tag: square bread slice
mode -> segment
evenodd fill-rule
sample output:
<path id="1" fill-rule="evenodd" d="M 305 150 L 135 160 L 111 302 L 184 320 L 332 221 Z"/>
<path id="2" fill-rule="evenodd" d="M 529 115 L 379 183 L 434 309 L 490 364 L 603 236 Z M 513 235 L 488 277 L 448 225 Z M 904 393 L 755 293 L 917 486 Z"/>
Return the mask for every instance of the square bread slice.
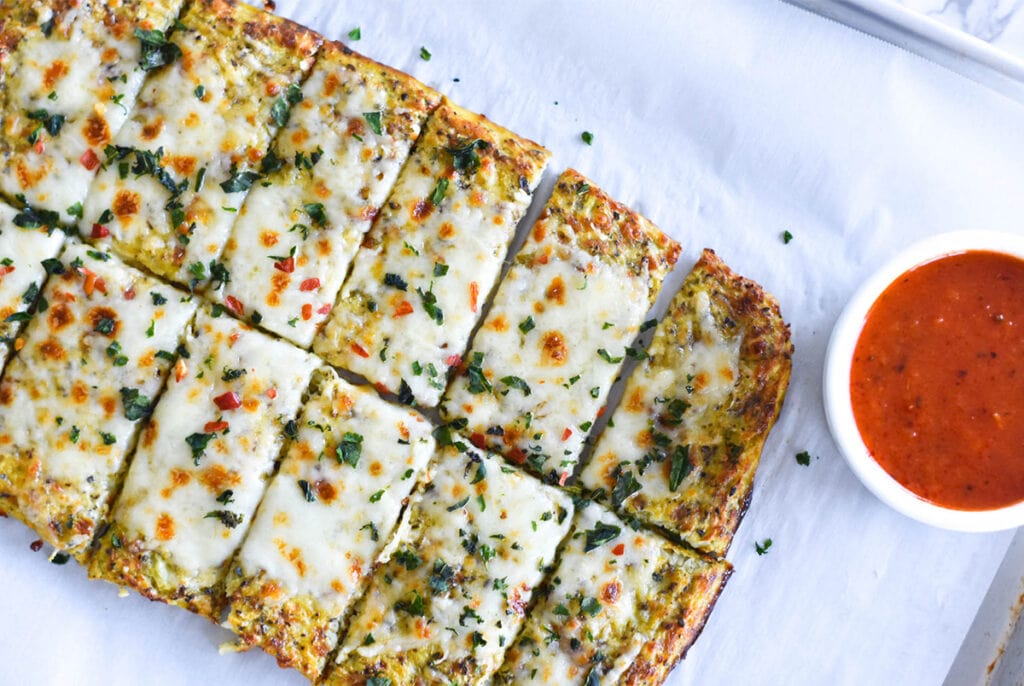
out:
<path id="1" fill-rule="evenodd" d="M 119 131 L 133 106 L 148 70 L 155 59 L 153 42 L 166 31 L 177 15 L 183 0 L 123 0 L 115 3 L 96 0 L 42 2 L 27 0 L 10 0 L 0 12 L 0 86 L 0 191 L 11 202 L 16 198 L 37 210 L 62 214 L 62 220 L 72 223 L 81 215 L 81 205 L 107 145 Z"/>
<path id="2" fill-rule="evenodd" d="M 23 520 L 51 545 L 80 557 L 105 519 L 140 430 L 162 388 L 195 306 L 184 293 L 130 268 L 111 256 L 74 242 L 46 267 L 52 273 L 40 296 L 39 309 L 25 328 L 23 347 L 11 361 L 0 385 L 0 507 Z"/>
<path id="3" fill-rule="evenodd" d="M 163 48 L 166 64 L 154 70 L 140 93 L 134 111 L 102 156 L 102 166 L 93 183 L 84 207 L 83 233 L 97 243 L 110 243 L 115 252 L 162 277 L 194 288 L 228 281 L 229 275 L 218 260 L 247 193 L 260 176 L 261 165 L 275 132 L 287 123 L 291 107 L 301 98 L 300 84 L 321 41 L 317 34 L 271 14 L 230 0 L 193 0 Z"/>
<path id="4" fill-rule="evenodd" d="M 46 224 L 51 220 L 31 210 L 16 210 L 0 201 L 0 371 L 4 368 L 8 356 L 12 349 L 16 350 L 25 344 L 17 339 L 24 323 L 31 318 L 48 271 L 57 268 L 52 261 L 59 252 L 64 242 L 65 234 L 57 228 L 56 223 Z"/>
<path id="5" fill-rule="evenodd" d="M 373 575 L 368 590 L 351 621 L 334 666 L 325 682 L 331 686 L 365 684 L 486 684 L 522 625 L 535 586 L 539 584 L 572 520 L 572 504 L 568 496 L 458 441 L 442 448 L 432 465 L 433 479 L 425 489 L 415 495 L 389 552 L 390 556 Z"/>
<path id="6" fill-rule="evenodd" d="M 384 402 L 372 389 L 351 386 L 327 366 L 315 375 L 311 395 L 295 427 L 278 472 L 270 484 L 226 582 L 229 611 L 227 623 L 246 648 L 257 644 L 276 658 L 281 667 L 294 667 L 315 682 L 336 643 L 345 612 L 361 593 L 377 559 L 394 530 L 406 500 L 423 473 L 435 447 L 430 424 L 413 410 Z"/>
<path id="7" fill-rule="evenodd" d="M 441 405 L 442 416 L 471 437 L 474 444 L 491 449 L 555 483 L 571 475 L 592 424 L 597 419 L 627 353 L 638 354 L 629 348 L 678 256 L 681 247 L 643 217 L 615 201 L 572 168 L 561 175 L 546 206 L 497 291 L 492 306 Z"/>
<path id="8" fill-rule="evenodd" d="M 362 375 L 382 389 L 399 395 L 403 401 L 435 406 L 445 387 L 448 369 L 458 364 L 483 305 L 498 278 L 509 244 L 550 156 L 547 150 L 447 101 L 434 112 L 355 259 L 353 269 L 326 324 L 314 342 L 314 350 L 331 363 Z"/>
<path id="9" fill-rule="evenodd" d="M 498 684 L 575 685 L 614 684 L 654 686 L 661 684 L 698 636 L 732 570 L 728 562 L 708 560 L 650 532 L 635 530 L 604 508 L 593 504 L 576 514 L 572 532 L 560 552 L 558 565 L 537 593 L 538 600 L 493 683 Z"/>
<path id="10" fill-rule="evenodd" d="M 293 107 L 291 117 L 261 165 L 267 171 L 245 200 L 222 259 L 232 278 L 218 294 L 218 299 L 233 311 L 265 329 L 308 349 L 320 324 L 327 318 L 363 237 L 384 202 L 429 113 L 439 104 L 440 95 L 408 76 L 351 51 L 340 43 L 326 42 L 318 53 L 316 63 L 302 89 L 302 100 Z"/>
<path id="11" fill-rule="evenodd" d="M 229 563 L 247 531 L 283 443 L 288 422 L 293 421 L 318 360 L 307 353 L 239 323 L 226 315 L 216 318 L 202 308 L 195 317 L 195 335 L 188 340 L 150 420 L 142 433 L 108 530 L 100 539 L 90 561 L 90 576 L 133 588 L 148 598 L 184 607 L 217 622 L 222 605 L 222 582 Z"/>
<path id="12" fill-rule="evenodd" d="M 648 357 L 639 365 L 627 383 L 622 400 L 595 446 L 593 457 L 581 475 L 582 484 L 596 493 L 596 497 L 647 523 L 659 526 L 697 549 L 719 556 L 724 555 L 747 507 L 762 447 L 781 409 L 790 376 L 792 349 L 788 325 L 783 321 L 776 300 L 756 284 L 735 274 L 711 250 L 706 250 L 684 282 L 654 334 Z"/>

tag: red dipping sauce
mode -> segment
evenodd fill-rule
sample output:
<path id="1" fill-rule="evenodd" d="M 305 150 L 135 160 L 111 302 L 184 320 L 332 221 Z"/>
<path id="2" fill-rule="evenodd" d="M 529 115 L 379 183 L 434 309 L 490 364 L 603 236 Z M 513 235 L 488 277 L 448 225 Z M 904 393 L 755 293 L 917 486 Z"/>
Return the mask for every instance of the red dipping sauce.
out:
<path id="1" fill-rule="evenodd" d="M 997 252 L 969 251 L 939 258 L 905 272 L 883 292 L 870 310 L 855 349 L 850 380 L 852 406 L 858 430 L 870 454 L 894 479 L 922 498 L 942 507 L 963 510 L 991 510 L 1024 501 L 1024 260 Z"/>

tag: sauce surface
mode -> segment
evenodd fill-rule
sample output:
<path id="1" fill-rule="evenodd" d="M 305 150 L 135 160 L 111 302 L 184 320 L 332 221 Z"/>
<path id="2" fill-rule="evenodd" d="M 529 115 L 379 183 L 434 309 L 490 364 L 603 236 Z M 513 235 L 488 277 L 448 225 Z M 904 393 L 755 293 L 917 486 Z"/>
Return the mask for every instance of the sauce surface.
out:
<path id="1" fill-rule="evenodd" d="M 1024 501 L 1024 260 L 997 252 L 971 251 L 946 256 L 911 269 L 892 283 L 871 308 L 854 352 L 851 374 L 851 399 L 858 429 L 872 457 L 896 480 L 924 499 L 945 507 L 963 510 L 989 510 Z"/>

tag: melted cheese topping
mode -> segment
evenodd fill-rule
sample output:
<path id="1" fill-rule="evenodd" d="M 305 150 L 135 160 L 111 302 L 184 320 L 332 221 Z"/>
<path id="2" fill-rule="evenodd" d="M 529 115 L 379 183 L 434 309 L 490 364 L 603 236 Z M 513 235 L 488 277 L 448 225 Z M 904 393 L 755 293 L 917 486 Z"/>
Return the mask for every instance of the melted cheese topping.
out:
<path id="1" fill-rule="evenodd" d="M 182 56 L 154 73 L 139 95 L 136 108 L 115 139 L 117 149 L 104 157 L 105 166 L 97 175 L 85 204 L 84 226 L 102 225 L 102 231 L 92 230 L 93 239 L 112 242 L 114 250 L 159 275 L 182 284 L 201 285 L 212 277 L 222 282 L 213 265 L 221 253 L 239 209 L 258 174 L 260 163 L 282 117 L 286 116 L 288 87 L 300 81 L 310 66 L 317 43 L 311 34 L 300 33 L 293 48 L 253 35 L 252 23 L 279 23 L 284 21 L 241 4 L 227 6 L 234 16 L 221 18 L 203 2 L 194 2 L 182 18 L 183 28 L 176 29 L 171 39 L 182 50 Z"/>
<path id="2" fill-rule="evenodd" d="M 728 568 L 726 563 L 710 563 L 650 534 L 635 531 L 603 508 L 592 506 L 576 514 L 573 531 L 560 555 L 559 565 L 551 577 L 560 581 L 547 587 L 544 597 L 534 609 L 494 683 L 571 685 L 597 683 L 618 683 L 637 658 L 646 643 L 657 641 L 671 624 L 686 622 L 699 627 L 710 608 Z M 666 661 L 678 656 L 662 655 Z M 705 593 L 708 582 L 714 590 Z"/>
<path id="3" fill-rule="evenodd" d="M 114 515 L 131 539 L 141 539 L 148 550 L 157 551 L 167 564 L 161 571 L 176 578 L 159 580 L 159 586 L 207 587 L 217 580 L 222 565 L 231 557 L 248 528 L 283 440 L 285 424 L 294 417 L 318 360 L 293 347 L 252 330 L 227 317 L 213 318 L 203 309 L 196 315 L 196 336 L 187 343 L 188 356 L 180 359 L 149 425 L 143 433 Z"/>
<path id="4" fill-rule="evenodd" d="M 25 343 L 16 339 L 23 323 L 16 320 L 34 304 L 38 290 L 43 284 L 46 274 L 42 261 L 56 256 L 64 242 L 65 234 L 50 227 L 28 229 L 17 226 L 13 221 L 19 213 L 11 207 L 0 203 L 0 340 L 4 341 L 0 349 L 0 370 L 4 365 L 11 346 L 19 347 Z M 14 320 L 7 321 L 13 315 L 17 315 Z"/>
<path id="5" fill-rule="evenodd" d="M 527 207 L 549 153 L 465 111 L 445 103 L 433 115 L 354 262 L 353 270 L 325 327 L 313 348 L 328 361 L 361 374 L 379 386 L 427 406 L 436 405 L 445 386 L 447 369 L 458 364 L 483 305 L 495 283 L 517 222 Z"/>
<path id="6" fill-rule="evenodd" d="M 195 308 L 181 293 L 122 264 L 117 260 L 74 243 L 60 257 L 63 273 L 50 278 L 42 296 L 49 306 L 34 317 L 26 329 L 24 347 L 11 363 L 0 387 L 0 452 L 12 469 L 8 472 L 21 515 L 43 538 L 62 549 L 77 551 L 87 544 L 106 514 L 110 498 L 142 422 L 159 393 L 173 359 L 173 353 Z"/>
<path id="7" fill-rule="evenodd" d="M 308 348 L 316 331 L 328 315 L 363 236 L 387 196 L 430 109 L 437 105 L 438 96 L 408 77 L 349 52 L 339 44 L 328 43 L 320 53 L 315 66 L 303 88 L 304 100 L 294 108 L 289 124 L 278 136 L 274 153 L 284 166 L 254 188 L 242 209 L 223 259 L 233 277 L 219 297 L 232 296 L 249 318 L 260 326 Z"/>
<path id="8" fill-rule="evenodd" d="M 603 491 L 631 512 L 646 512 L 676 530 L 668 513 L 680 503 L 701 501 L 714 510 L 709 500 L 728 497 L 717 483 L 706 483 L 716 477 L 702 451 L 725 451 L 729 436 L 724 433 L 722 422 L 741 378 L 741 357 L 742 331 L 714 314 L 708 290 L 689 292 L 685 287 L 674 300 L 664 321 L 657 327 L 648 359 L 638 366 L 625 387 L 622 401 L 596 445 L 593 458 L 579 478 L 585 487 Z M 696 547 L 705 548 L 708 544 L 702 532 L 686 530 L 677 532 Z M 640 489 L 624 498 L 625 491 L 618 483 L 630 480 L 630 474 Z M 672 489 L 672 466 L 676 464 L 678 481 Z"/>
<path id="9" fill-rule="evenodd" d="M 345 679 L 376 672 L 396 683 L 414 683 L 419 677 L 429 682 L 484 682 L 494 672 L 523 620 L 533 591 L 570 524 L 572 505 L 568 497 L 502 465 L 500 461 L 469 449 L 461 454 L 451 446 L 439 455 L 432 484 L 413 501 L 403 531 L 394 545 L 389 561 L 373 575 L 369 591 L 352 621 L 329 683 L 351 683 Z"/>
<path id="10" fill-rule="evenodd" d="M 323 610 L 324 624 L 341 615 L 358 590 L 397 523 L 402 506 L 435 448 L 430 425 L 416 413 L 386 403 L 371 391 L 350 386 L 327 367 L 320 388 L 307 403 L 298 422 L 298 437 L 290 443 L 279 471 L 267 491 L 239 557 L 244 577 L 253 577 L 261 572 L 288 596 L 307 595 L 315 597 Z"/>
<path id="11" fill-rule="evenodd" d="M 68 9 L 55 16 L 50 8 L 42 11 L 35 17 L 39 23 L 28 28 L 4 68 L 6 76 L 0 110 L 0 190 L 10 196 L 23 194 L 29 205 L 63 213 L 75 203 L 83 201 L 97 165 L 88 156 L 101 159 L 103 149 L 120 130 L 135 100 L 146 74 L 138 67 L 142 50 L 135 28 L 165 30 L 176 16 L 182 0 L 138 0 L 115 3 L 84 0 L 77 7 Z M 55 23 L 48 37 L 40 27 L 52 19 Z M 56 131 L 49 131 L 44 124 L 50 124 Z"/>
<path id="12" fill-rule="evenodd" d="M 608 233 L 612 242 L 621 240 L 613 221 L 603 225 L 613 227 L 600 233 L 591 227 L 595 216 L 600 217 L 600 203 L 577 202 L 581 195 L 600 195 L 600 191 L 587 183 L 583 191 L 574 171 L 565 172 L 546 208 L 499 289 L 487 318 L 475 337 L 472 350 L 466 357 L 469 368 L 454 379 L 441 408 L 446 419 L 466 417 L 474 443 L 494 449 L 540 473 L 571 474 L 591 425 L 595 420 L 622 365 L 624 357 L 661 285 L 663 272 L 640 270 L 617 252 L 603 252 Z M 678 246 L 666 240 L 665 254 Z"/>

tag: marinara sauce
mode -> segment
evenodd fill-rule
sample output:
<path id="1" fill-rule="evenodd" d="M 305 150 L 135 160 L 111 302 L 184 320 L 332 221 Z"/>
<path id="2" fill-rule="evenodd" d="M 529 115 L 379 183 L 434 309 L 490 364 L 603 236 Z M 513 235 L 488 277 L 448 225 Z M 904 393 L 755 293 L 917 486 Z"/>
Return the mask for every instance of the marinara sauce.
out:
<path id="1" fill-rule="evenodd" d="M 911 269 L 890 285 L 872 306 L 855 349 L 851 373 L 851 399 L 858 429 L 871 455 L 892 477 L 919 496 L 938 505 L 959 510 L 989 510 L 1024 501 L 1024 260 L 1003 253 L 971 251 L 946 256 Z"/>

